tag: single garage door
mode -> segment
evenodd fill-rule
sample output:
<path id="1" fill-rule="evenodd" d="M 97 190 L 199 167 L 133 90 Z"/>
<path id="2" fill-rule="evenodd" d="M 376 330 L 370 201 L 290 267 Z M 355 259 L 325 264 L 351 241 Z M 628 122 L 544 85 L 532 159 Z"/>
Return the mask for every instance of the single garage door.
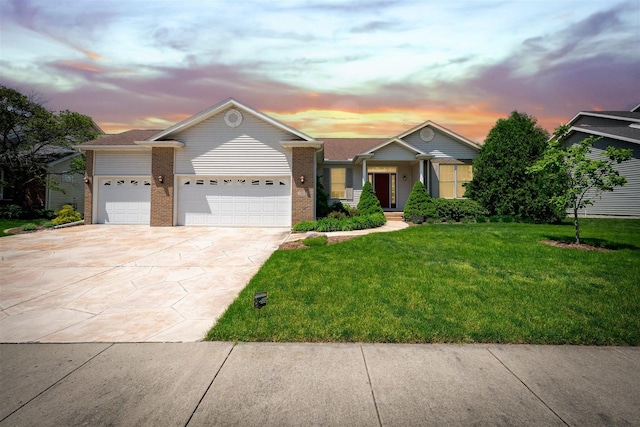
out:
<path id="1" fill-rule="evenodd" d="M 178 180 L 178 225 L 243 226 L 291 226 L 291 186 L 289 177 L 241 177 L 194 176 L 182 177 Z"/>
<path id="2" fill-rule="evenodd" d="M 98 209 L 97 222 L 107 224 L 150 224 L 150 193 L 151 183 L 150 178 L 134 177 L 119 177 L 117 178 L 102 178 L 98 180 Z"/>

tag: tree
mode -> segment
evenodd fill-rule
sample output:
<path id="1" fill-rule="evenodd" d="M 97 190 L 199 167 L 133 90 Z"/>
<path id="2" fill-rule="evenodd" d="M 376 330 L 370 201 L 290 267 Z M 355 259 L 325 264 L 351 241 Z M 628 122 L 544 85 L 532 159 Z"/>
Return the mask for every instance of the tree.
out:
<path id="1" fill-rule="evenodd" d="M 564 218 L 565 212 L 557 209 L 551 202 L 551 197 L 562 188 L 564 182 L 552 176 L 533 176 L 526 173 L 526 169 L 542 156 L 549 138 L 547 131 L 537 125 L 536 119 L 526 114 L 514 111 L 507 119 L 499 119 L 489 133 L 473 164 L 473 180 L 466 185 L 466 197 L 476 200 L 488 210 L 490 215 L 511 216 L 519 216 L 543 222 L 556 222 Z"/>
<path id="2" fill-rule="evenodd" d="M 362 191 L 359 202 L 357 208 L 361 215 L 369 215 L 379 213 L 384 215 L 384 212 L 382 208 L 379 200 L 375 194 L 371 183 L 367 181 L 363 186 Z"/>
<path id="3" fill-rule="evenodd" d="M 57 147 L 67 147 L 96 138 L 98 134 L 95 130 L 92 119 L 87 116 L 67 110 L 55 113 L 43 107 L 40 97 L 36 95 L 26 96 L 16 90 L 0 85 L 0 168 L 4 170 L 4 180 L 1 184 L 13 194 L 15 203 L 25 208 L 38 208 L 37 201 L 32 198 L 33 189 L 48 185 L 46 173 L 47 164 Z"/>
<path id="4" fill-rule="evenodd" d="M 577 143 L 567 146 L 566 142 L 569 135 L 569 126 L 564 125 L 557 128 L 544 153 L 543 157 L 528 169 L 528 173 L 534 175 L 541 175 L 549 173 L 556 175 L 561 174 L 567 184 L 563 189 L 552 197 L 552 202 L 560 209 L 565 210 L 570 209 L 573 213 L 575 232 L 575 242 L 580 244 L 580 232 L 578 214 L 578 210 L 593 204 L 595 197 L 606 191 L 613 191 L 615 187 L 626 185 L 626 178 L 613 166 L 632 158 L 632 151 L 628 149 L 620 149 L 610 146 L 604 151 L 600 153 L 600 159 L 592 153 L 593 146 L 601 137 L 588 137 Z"/>

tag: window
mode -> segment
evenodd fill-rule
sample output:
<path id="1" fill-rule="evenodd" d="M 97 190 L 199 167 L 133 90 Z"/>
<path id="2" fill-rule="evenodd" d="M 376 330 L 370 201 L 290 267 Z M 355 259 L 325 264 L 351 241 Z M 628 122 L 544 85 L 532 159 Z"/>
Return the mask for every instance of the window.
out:
<path id="1" fill-rule="evenodd" d="M 346 198 L 346 168 L 332 168 L 330 171 L 330 198 L 338 199 L 342 199 Z"/>
<path id="2" fill-rule="evenodd" d="M 441 198 L 463 198 L 466 190 L 462 185 L 472 180 L 472 165 L 453 165 L 441 164 L 439 168 L 440 172 L 439 180 L 440 182 L 439 189 Z"/>

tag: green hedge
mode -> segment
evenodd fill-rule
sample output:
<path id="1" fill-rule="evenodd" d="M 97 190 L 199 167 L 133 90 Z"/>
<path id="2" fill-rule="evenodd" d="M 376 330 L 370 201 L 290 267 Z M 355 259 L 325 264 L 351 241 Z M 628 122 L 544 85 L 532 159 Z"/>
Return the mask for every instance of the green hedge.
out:
<path id="1" fill-rule="evenodd" d="M 429 197 L 423 185 L 419 182 L 415 184 L 404 211 L 404 220 L 416 223 L 440 221 L 456 221 L 454 222 L 466 221 L 488 215 L 488 212 L 478 202 L 468 199 L 437 199 Z"/>
<path id="2" fill-rule="evenodd" d="M 293 231 L 300 232 L 315 231 L 322 232 L 345 231 L 359 230 L 380 227 L 386 223 L 386 217 L 380 213 L 375 214 L 341 218 L 322 218 L 316 221 L 305 221 L 297 223 L 293 227 Z"/>

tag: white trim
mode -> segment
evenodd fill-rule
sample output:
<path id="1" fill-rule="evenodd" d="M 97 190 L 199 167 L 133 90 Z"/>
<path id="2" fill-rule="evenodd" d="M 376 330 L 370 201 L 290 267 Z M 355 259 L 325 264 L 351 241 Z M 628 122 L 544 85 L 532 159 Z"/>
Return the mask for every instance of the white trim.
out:
<path id="1" fill-rule="evenodd" d="M 150 146 L 132 145 L 84 145 L 80 146 L 78 145 L 73 147 L 74 148 L 80 151 L 137 151 L 142 152 L 150 150 L 151 148 Z"/>
<path id="2" fill-rule="evenodd" d="M 321 149 L 325 143 L 321 141 L 317 141 L 280 141 L 279 143 L 282 147 L 286 149 L 299 148 L 308 148 Z"/>
<path id="3" fill-rule="evenodd" d="M 366 154 L 375 154 L 374 152 L 391 144 L 395 143 L 399 145 L 406 150 L 412 152 L 417 154 L 415 155 L 427 155 L 427 154 L 418 149 L 411 145 L 401 139 L 395 137 L 359 155 Z"/>
<path id="4" fill-rule="evenodd" d="M 401 139 L 412 133 L 417 131 L 424 127 L 429 126 L 445 134 L 474 149 L 479 150 L 480 146 L 479 144 L 460 135 L 430 120 L 428 120 L 396 136 L 397 139 Z"/>
<path id="5" fill-rule="evenodd" d="M 270 117 L 256 110 L 242 104 L 233 98 L 229 98 L 188 118 L 172 126 L 150 138 L 149 141 L 155 141 L 170 134 L 185 130 L 217 114 L 227 108 L 233 107 L 255 116 L 265 121 L 282 130 L 292 134 L 304 140 L 313 141 L 313 138 Z"/>
<path id="6" fill-rule="evenodd" d="M 570 120 L 567 124 L 570 125 L 575 121 L 581 116 L 586 116 L 603 118 L 612 119 L 620 121 L 627 121 L 636 122 L 640 123 L 640 118 L 636 118 L 620 116 L 606 114 L 602 114 L 597 112 L 580 112 Z M 628 113 L 633 111 L 626 112 L 628 111 L 619 111 L 621 112 Z"/>
<path id="7" fill-rule="evenodd" d="M 592 130 L 593 129 L 580 127 L 572 126 L 569 131 L 581 132 L 593 135 L 605 137 L 622 141 L 624 141 L 636 144 L 640 144 L 640 140 L 616 135 L 604 132 Z"/>
<path id="8" fill-rule="evenodd" d="M 152 148 L 154 147 L 167 148 L 182 148 L 185 144 L 179 141 L 171 140 L 164 140 L 162 141 L 134 141 L 135 145 Z"/>

